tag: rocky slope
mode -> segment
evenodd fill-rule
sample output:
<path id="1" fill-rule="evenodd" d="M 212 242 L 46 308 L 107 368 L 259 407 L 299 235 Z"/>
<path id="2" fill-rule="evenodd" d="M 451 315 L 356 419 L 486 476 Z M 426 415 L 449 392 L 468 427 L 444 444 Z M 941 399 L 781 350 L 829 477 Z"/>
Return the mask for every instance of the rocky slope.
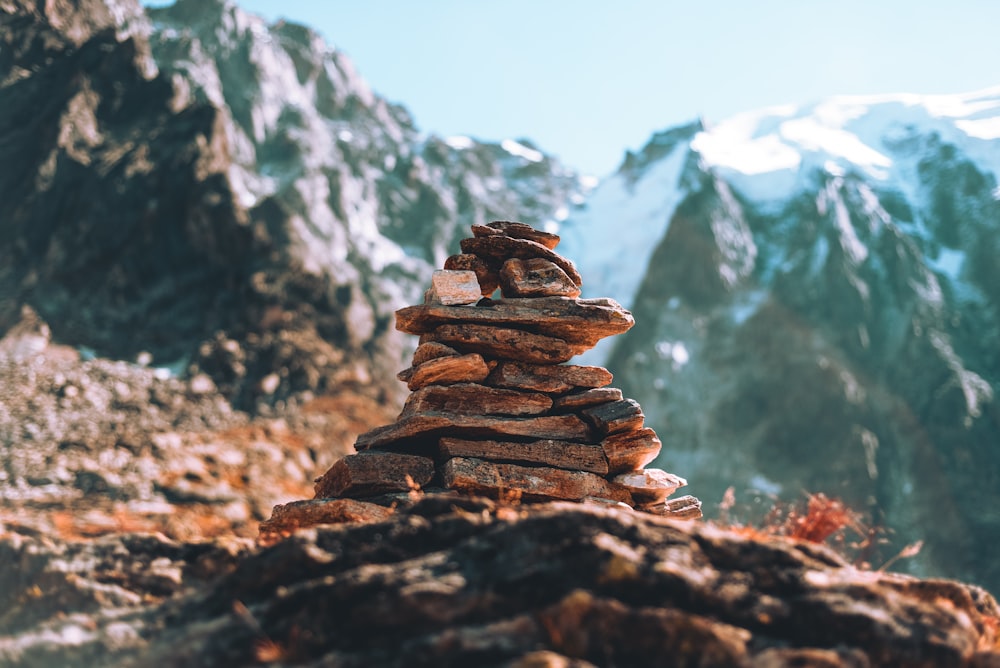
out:
<path id="1" fill-rule="evenodd" d="M 954 583 L 857 570 L 821 545 L 775 539 L 767 543 L 696 523 L 675 522 L 618 509 L 577 504 L 503 507 L 482 499 L 428 498 L 378 524 L 315 528 L 263 549 L 244 542 L 181 544 L 153 536 L 121 536 L 83 544 L 12 534 L 0 538 L 0 659 L 3 665 L 204 666 L 217 665 L 476 666 L 995 666 L 1000 662 L 997 603 L 983 590 Z"/>
<path id="2" fill-rule="evenodd" d="M 1000 271 L 995 261 L 1000 227 L 999 90 L 963 96 L 837 98 L 815 105 L 748 113 L 708 128 L 699 123 L 660 133 L 601 185 L 562 229 L 566 251 L 590 279 L 584 294 L 609 294 L 633 310 L 638 326 L 595 360 L 616 371 L 626 393 L 642 402 L 649 420 L 664 438 L 665 466 L 685 471 L 710 500 L 732 485 L 745 501 L 819 491 L 839 496 L 895 531 L 897 545 L 926 540 L 915 571 L 963 577 L 997 589 L 1000 577 L 992 543 L 1000 521 L 993 510 L 1000 501 L 1000 405 Z"/>

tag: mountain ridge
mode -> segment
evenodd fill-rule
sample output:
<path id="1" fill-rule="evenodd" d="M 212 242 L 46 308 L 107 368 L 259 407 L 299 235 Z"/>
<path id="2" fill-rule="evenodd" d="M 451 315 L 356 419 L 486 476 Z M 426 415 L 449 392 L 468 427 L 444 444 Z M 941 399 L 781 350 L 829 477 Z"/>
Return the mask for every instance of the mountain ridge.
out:
<path id="1" fill-rule="evenodd" d="M 639 155 L 656 155 L 650 160 L 627 159 L 564 224 L 567 250 L 584 275 L 598 277 L 583 292 L 609 294 L 633 310 L 638 323 L 632 335 L 590 358 L 626 376 L 625 391 L 643 403 L 655 428 L 677 439 L 668 465 L 690 472 L 718 496 L 731 484 L 751 497 L 821 490 L 842 495 L 910 540 L 927 539 L 927 548 L 915 567 L 993 582 L 984 538 L 993 528 L 989 507 L 1000 475 L 990 444 L 1000 441 L 1000 416 L 994 399 L 1000 389 L 998 275 L 993 265 L 1000 212 L 994 130 L 1000 114 L 1000 88 L 957 96 L 840 97 L 811 105 L 748 112 L 713 126 L 689 126 L 683 141 L 665 142 L 657 135 Z M 959 566 L 946 547 L 957 541 L 979 554 Z M 617 223 L 592 253 L 584 243 L 610 218 Z"/>

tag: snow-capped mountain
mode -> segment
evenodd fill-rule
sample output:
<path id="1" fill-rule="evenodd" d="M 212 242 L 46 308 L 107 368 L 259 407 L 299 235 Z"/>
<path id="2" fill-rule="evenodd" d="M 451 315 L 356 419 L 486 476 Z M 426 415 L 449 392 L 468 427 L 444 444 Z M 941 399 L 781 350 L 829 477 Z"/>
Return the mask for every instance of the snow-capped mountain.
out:
<path id="1" fill-rule="evenodd" d="M 667 468 L 686 472 L 704 498 L 720 498 L 727 487 L 795 497 L 803 491 L 834 493 L 868 509 L 897 532 L 896 541 L 927 540 L 917 568 L 997 584 L 1000 578 L 988 540 L 1000 527 L 995 508 L 1000 499 L 1000 265 L 1000 88 L 965 95 L 838 97 L 811 106 L 765 109 L 708 126 L 699 123 L 659 133 L 598 188 L 563 226 L 564 248 L 588 280 L 585 295 L 610 295 L 634 310 L 637 327 L 591 358 L 608 363 L 626 392 L 640 401 L 664 441 Z"/>

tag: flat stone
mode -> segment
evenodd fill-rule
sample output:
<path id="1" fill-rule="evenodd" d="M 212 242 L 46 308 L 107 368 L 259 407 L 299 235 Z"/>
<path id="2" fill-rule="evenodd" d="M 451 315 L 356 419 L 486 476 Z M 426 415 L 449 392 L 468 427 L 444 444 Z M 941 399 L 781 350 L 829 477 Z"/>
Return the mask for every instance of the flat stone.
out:
<path id="1" fill-rule="evenodd" d="M 581 294 L 581 290 L 558 265 L 546 259 L 540 258 L 523 259 L 511 258 L 504 263 L 499 272 L 501 291 L 504 297 L 525 298 L 556 296 L 575 298 Z"/>
<path id="2" fill-rule="evenodd" d="M 499 462 L 541 464 L 564 469 L 585 471 L 605 476 L 609 471 L 608 462 L 600 445 L 594 445 L 547 439 L 533 441 L 526 443 L 520 442 L 489 440 L 467 440 L 448 437 L 440 438 L 439 451 L 442 457 L 468 457 Z"/>
<path id="3" fill-rule="evenodd" d="M 668 497 L 677 489 L 687 485 L 687 481 L 680 477 L 660 469 L 645 469 L 618 474 L 612 478 L 613 482 L 623 486 L 630 492 L 637 503 L 649 504 L 661 502 Z"/>
<path id="4" fill-rule="evenodd" d="M 613 376 L 610 371 L 601 367 L 573 365 L 538 365 L 515 362 L 501 361 L 491 373 L 485 382 L 489 385 L 514 389 L 523 389 L 556 394 L 564 393 L 579 388 L 595 388 L 605 386 L 612 382 Z"/>
<path id="5" fill-rule="evenodd" d="M 628 471 L 639 470 L 658 456 L 663 445 L 653 429 L 644 428 L 638 430 L 611 435 L 601 441 L 601 445 L 609 462 L 610 472 L 614 474 Z"/>
<path id="6" fill-rule="evenodd" d="M 481 296 L 490 297 L 499 287 L 499 277 L 497 269 L 492 267 L 484 259 L 472 254 L 451 255 L 444 263 L 444 270 L 470 270 L 475 272 L 480 286 Z"/>
<path id="7" fill-rule="evenodd" d="M 469 438 L 500 438 L 512 436 L 540 439 L 549 439 L 579 442 L 594 442 L 594 435 L 591 427 L 576 415 L 543 416 L 522 418 L 438 413 L 421 413 L 403 417 L 391 424 L 378 427 L 358 437 L 354 447 L 359 451 L 371 448 L 404 447 L 409 443 L 420 444 L 430 437 L 451 436 Z"/>
<path id="8" fill-rule="evenodd" d="M 324 524 L 338 524 L 354 522 L 363 523 L 382 521 L 389 518 L 393 513 L 392 509 L 369 502 L 346 498 L 321 498 L 276 505 L 273 509 L 271 517 L 260 524 L 259 531 L 261 536 L 290 533 L 296 530 Z"/>
<path id="9" fill-rule="evenodd" d="M 481 382 L 488 377 L 490 370 L 480 354 L 466 354 L 435 358 L 416 366 L 404 370 L 397 375 L 398 379 L 407 383 L 408 388 L 412 391 L 431 384 L 443 385 L 464 382 Z"/>
<path id="10" fill-rule="evenodd" d="M 415 455 L 378 451 L 369 451 L 349 455 L 339 460 L 322 476 L 316 480 L 315 493 L 317 498 L 370 496 L 388 492 L 409 491 L 414 484 L 420 486 L 426 485 L 434 475 L 434 463 L 431 459 Z"/>
<path id="11" fill-rule="evenodd" d="M 493 236 L 501 234 L 511 237 L 530 240 L 540 244 L 551 250 L 555 249 L 560 240 L 560 236 L 536 229 L 525 223 L 513 221 L 494 221 L 485 226 L 473 224 L 472 229 L 473 234 L 478 237 Z"/>
<path id="12" fill-rule="evenodd" d="M 581 392 L 577 392 L 559 397 L 553 400 L 553 410 L 558 411 L 564 411 L 593 406 L 600 404 L 622 400 L 623 396 L 621 390 L 617 388 L 602 387 L 585 390 Z"/>
<path id="13" fill-rule="evenodd" d="M 431 301 L 446 305 L 465 305 L 477 303 L 482 296 L 479 283 L 476 273 L 470 270 L 435 270 L 432 276 Z"/>
<path id="14" fill-rule="evenodd" d="M 444 357 L 459 356 L 457 351 L 444 344 L 436 342 L 428 342 L 418 346 L 414 353 L 411 366 L 416 367 L 430 360 Z"/>
<path id="15" fill-rule="evenodd" d="M 582 471 L 571 471 L 557 468 L 524 466 L 516 464 L 497 463 L 473 458 L 455 457 L 445 462 L 442 468 L 442 477 L 446 487 L 464 492 L 495 497 L 515 492 L 520 493 L 525 500 L 551 499 L 572 500 L 578 501 L 588 497 L 602 498 L 629 503 L 632 497 L 622 488 L 614 485 L 598 475 Z"/>
<path id="16" fill-rule="evenodd" d="M 655 504 L 643 505 L 636 508 L 639 510 L 656 515 L 677 519 L 697 519 L 702 517 L 702 502 L 694 496 L 686 495 L 675 499 L 669 499 Z"/>
<path id="17" fill-rule="evenodd" d="M 644 418 L 640 405 L 634 399 L 624 399 L 598 405 L 581 411 L 581 415 L 591 422 L 601 434 L 606 435 L 637 430 L 643 428 Z"/>
<path id="18" fill-rule="evenodd" d="M 574 299 L 563 297 L 543 297 L 528 299 L 481 300 L 476 306 L 449 306 L 438 304 L 425 304 L 405 307 L 396 311 L 396 328 L 400 331 L 418 335 L 430 332 L 441 325 L 465 323 L 517 328 L 561 339 L 585 351 L 603 338 L 625 332 L 634 325 L 632 314 L 611 299 Z"/>
<path id="19" fill-rule="evenodd" d="M 524 259 L 535 258 L 541 258 L 551 261 L 560 267 L 577 286 L 582 286 L 582 278 L 572 262 L 545 246 L 532 240 L 516 238 L 504 235 L 495 235 L 463 239 L 459 244 L 463 253 L 476 255 L 486 259 L 488 263 L 499 268 L 507 259 L 514 258 Z"/>
<path id="20" fill-rule="evenodd" d="M 574 356 L 574 349 L 561 339 L 517 329 L 467 323 L 443 324 L 420 340 L 432 340 L 444 343 L 462 352 L 477 353 L 496 358 L 515 360 L 541 364 L 556 364 L 567 361 Z"/>
<path id="21" fill-rule="evenodd" d="M 428 385 L 412 393 L 408 398 L 401 413 L 401 417 L 418 413 L 434 412 L 464 414 L 522 416 L 543 414 L 552 408 L 552 399 L 545 394 L 490 387 L 473 383 L 459 383 L 447 386 L 437 385 Z"/>

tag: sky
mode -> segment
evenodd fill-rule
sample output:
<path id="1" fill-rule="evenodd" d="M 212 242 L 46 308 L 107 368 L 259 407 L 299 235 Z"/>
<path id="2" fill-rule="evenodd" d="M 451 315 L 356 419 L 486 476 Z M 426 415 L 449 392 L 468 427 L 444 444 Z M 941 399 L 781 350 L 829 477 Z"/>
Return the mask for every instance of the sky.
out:
<path id="1" fill-rule="evenodd" d="M 525 138 L 585 175 L 606 176 L 620 164 L 626 150 L 639 150 L 654 132 L 701 117 L 712 123 L 742 111 L 783 104 L 805 104 L 838 94 L 970 92 L 1000 84 L 1000 0 L 730 0 L 724 1 L 618 0 L 236 0 L 245 9 L 273 21 L 281 17 L 311 26 L 352 58 L 359 72 L 377 93 L 408 108 L 420 130 L 444 136 L 463 134 L 490 141 Z"/>

